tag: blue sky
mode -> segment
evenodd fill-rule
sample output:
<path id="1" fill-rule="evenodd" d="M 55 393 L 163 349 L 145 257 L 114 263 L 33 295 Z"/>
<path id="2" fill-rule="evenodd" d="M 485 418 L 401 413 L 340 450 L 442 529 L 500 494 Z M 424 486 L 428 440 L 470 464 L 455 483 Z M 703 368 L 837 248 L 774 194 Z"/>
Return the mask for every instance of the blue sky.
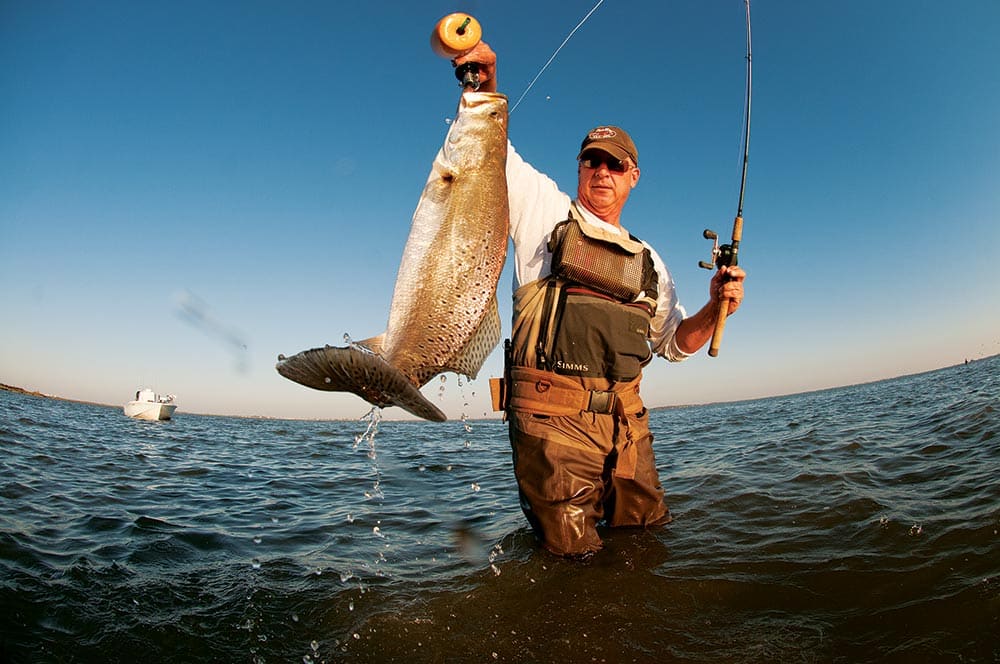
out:
<path id="1" fill-rule="evenodd" d="M 312 391 L 280 377 L 273 369 L 276 355 L 375 335 L 385 327 L 395 274 L 414 208 L 460 94 L 448 63 L 429 49 L 429 32 L 439 17 L 459 9 L 476 15 L 500 58 L 500 88 L 515 101 L 595 0 L 472 2 L 45 2 L 5 0 L 0 12 L 0 382 L 72 398 L 120 405 L 141 385 L 177 394 L 181 411 L 282 417 L 356 418 L 368 410 L 359 397 Z M 657 361 L 647 369 L 643 392 L 648 405 L 687 404 L 785 394 L 922 371 L 1000 352 L 1000 317 L 992 250 L 1000 241 L 1000 83 L 995 46 L 1000 4 L 992 0 L 945 2 L 848 0 L 834 3 L 759 0 L 753 4 L 754 76 L 752 130 L 741 261 L 748 273 L 746 302 L 727 328 L 719 358 L 701 354 L 680 365 Z M 522 156 L 573 192 L 576 148 L 587 129 L 606 122 L 626 126 L 639 146 L 642 178 L 626 209 L 624 225 L 657 248 L 674 273 L 681 300 L 693 313 L 707 298 L 705 227 L 730 234 L 739 188 L 745 64 L 744 4 L 738 0 L 606 0 L 555 59 L 511 116 L 510 138 Z M 481 417 L 488 409 L 486 377 L 501 371 L 498 351 L 471 384 L 452 375 L 424 389 L 452 417 Z M 502 315 L 509 331 L 510 271 L 501 280 Z"/>

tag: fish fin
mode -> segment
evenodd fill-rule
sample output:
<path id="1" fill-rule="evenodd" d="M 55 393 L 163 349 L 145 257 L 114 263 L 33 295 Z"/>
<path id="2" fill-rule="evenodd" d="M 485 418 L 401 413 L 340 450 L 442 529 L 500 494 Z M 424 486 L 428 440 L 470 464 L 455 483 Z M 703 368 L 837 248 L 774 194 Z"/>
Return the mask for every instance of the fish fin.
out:
<path id="1" fill-rule="evenodd" d="M 381 334 L 364 340 L 353 342 L 368 349 L 375 354 L 382 355 L 385 337 L 385 331 Z"/>
<path id="2" fill-rule="evenodd" d="M 356 346 L 336 347 L 329 346 L 303 351 L 289 358 L 280 356 L 276 368 L 279 374 L 293 381 L 317 390 L 352 392 L 377 407 L 397 406 L 419 417 L 433 421 L 444 421 L 448 418 L 421 394 L 418 388 L 397 369 L 377 355 Z"/>
<path id="3" fill-rule="evenodd" d="M 479 371 L 490 354 L 500 341 L 501 331 L 501 323 L 495 291 L 486 309 L 485 314 L 479 326 L 460 353 L 456 356 L 449 369 L 454 372 L 465 375 L 471 379 L 475 379 Z"/>

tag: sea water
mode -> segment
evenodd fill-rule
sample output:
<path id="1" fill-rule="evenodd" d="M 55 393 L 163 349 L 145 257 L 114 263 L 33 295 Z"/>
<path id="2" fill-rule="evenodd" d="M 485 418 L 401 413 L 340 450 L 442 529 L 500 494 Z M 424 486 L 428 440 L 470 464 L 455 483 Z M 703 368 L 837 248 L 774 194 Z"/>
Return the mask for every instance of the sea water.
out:
<path id="1" fill-rule="evenodd" d="M 675 522 L 654 530 L 602 530 L 606 548 L 588 562 L 563 561 L 539 549 L 518 507 L 505 424 L 495 420 L 440 423 L 383 421 L 372 437 L 365 421 L 290 421 L 199 416 L 179 412 L 169 423 L 126 419 L 120 410 L 0 391 L 0 662 L 925 662 L 998 662 L 1000 654 L 1000 356 L 932 372 L 833 390 L 735 403 L 656 410 L 651 415 L 658 465 Z"/>

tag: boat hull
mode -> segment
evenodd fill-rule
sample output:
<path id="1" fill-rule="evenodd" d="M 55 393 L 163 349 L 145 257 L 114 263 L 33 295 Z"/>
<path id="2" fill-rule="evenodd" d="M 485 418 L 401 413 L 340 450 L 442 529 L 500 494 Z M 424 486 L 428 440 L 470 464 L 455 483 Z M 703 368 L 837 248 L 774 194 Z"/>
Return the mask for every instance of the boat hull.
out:
<path id="1" fill-rule="evenodd" d="M 124 414 L 135 419 L 150 420 L 170 420 L 177 407 L 175 404 L 158 403 L 154 402 L 133 401 L 128 403 L 124 406 Z"/>

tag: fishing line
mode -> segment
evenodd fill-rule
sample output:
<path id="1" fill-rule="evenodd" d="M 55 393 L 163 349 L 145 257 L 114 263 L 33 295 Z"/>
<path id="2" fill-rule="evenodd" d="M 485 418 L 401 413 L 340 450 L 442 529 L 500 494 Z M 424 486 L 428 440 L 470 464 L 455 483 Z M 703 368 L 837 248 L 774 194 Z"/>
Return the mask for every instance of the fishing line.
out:
<path id="1" fill-rule="evenodd" d="M 534 78 L 531 81 L 512 107 L 508 113 L 512 113 L 526 96 L 535 83 L 553 61 L 558 54 L 575 33 L 589 18 L 605 0 L 598 0 L 597 4 L 593 7 L 567 36 Z"/>

